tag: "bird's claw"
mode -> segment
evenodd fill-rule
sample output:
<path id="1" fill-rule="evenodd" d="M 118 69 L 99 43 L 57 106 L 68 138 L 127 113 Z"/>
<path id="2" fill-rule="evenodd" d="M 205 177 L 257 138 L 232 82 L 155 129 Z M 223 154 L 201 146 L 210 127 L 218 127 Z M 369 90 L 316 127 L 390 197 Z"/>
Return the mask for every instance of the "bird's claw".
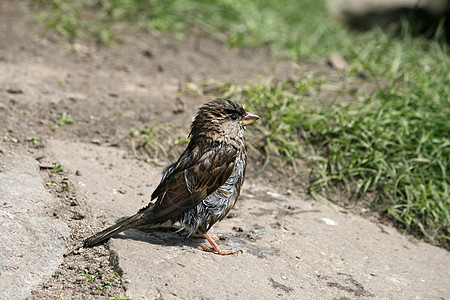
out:
<path id="1" fill-rule="evenodd" d="M 229 255 L 233 254 L 242 253 L 242 250 L 224 250 L 220 249 L 218 245 L 210 235 L 206 233 L 203 233 L 202 235 L 211 245 L 211 247 L 209 247 L 203 244 L 199 244 L 198 246 L 204 250 L 210 252 L 216 253 L 220 255 Z"/>
<path id="2" fill-rule="evenodd" d="M 239 249 L 240 250 L 231 250 L 233 249 L 227 250 L 223 250 L 217 247 L 209 247 L 203 244 L 198 244 L 197 246 L 204 250 L 204 251 L 211 252 L 221 255 L 230 255 L 234 254 L 243 253 L 243 251 Z"/>

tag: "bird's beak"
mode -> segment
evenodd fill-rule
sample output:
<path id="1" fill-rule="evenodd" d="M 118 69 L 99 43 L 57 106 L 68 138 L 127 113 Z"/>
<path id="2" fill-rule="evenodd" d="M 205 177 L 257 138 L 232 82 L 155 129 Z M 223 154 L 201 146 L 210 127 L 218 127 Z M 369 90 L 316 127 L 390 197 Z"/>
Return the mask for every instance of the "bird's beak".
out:
<path id="1" fill-rule="evenodd" d="M 243 119 L 241 121 L 241 125 L 246 126 L 244 125 L 248 125 L 261 118 L 257 115 L 250 113 L 247 112 Z"/>

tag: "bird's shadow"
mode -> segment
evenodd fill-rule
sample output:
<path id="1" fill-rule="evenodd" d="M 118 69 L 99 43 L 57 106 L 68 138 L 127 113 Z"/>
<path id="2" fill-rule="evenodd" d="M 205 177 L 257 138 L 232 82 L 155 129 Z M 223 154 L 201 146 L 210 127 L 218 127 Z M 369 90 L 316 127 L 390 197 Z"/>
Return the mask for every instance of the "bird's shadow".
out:
<path id="1" fill-rule="evenodd" d="M 130 229 L 125 231 L 121 234 L 114 236 L 114 239 L 120 239 L 124 240 L 131 239 L 137 241 L 149 243 L 154 245 L 183 247 L 187 246 L 192 248 L 199 249 L 198 244 L 203 243 L 209 246 L 208 242 L 204 238 L 194 236 L 188 237 L 185 233 L 175 226 L 153 226 L 153 227 L 142 229 Z M 250 232 L 235 236 L 225 237 L 223 242 L 217 241 L 219 245 L 225 248 L 231 248 L 235 249 L 240 248 L 247 248 L 248 252 L 260 258 L 263 258 L 267 255 L 279 253 L 279 249 L 273 248 L 266 249 L 260 248 L 251 241 L 255 241 L 258 235 L 265 233 L 264 228 L 254 228 Z"/>
<path id="2" fill-rule="evenodd" d="M 153 227 L 146 229 L 131 229 L 124 231 L 124 232 L 113 237 L 115 239 L 124 239 L 122 240 L 130 239 L 143 242 L 149 243 L 154 245 L 183 247 L 186 246 L 198 249 L 198 244 L 203 243 L 205 240 L 202 238 L 190 237 L 186 236 L 184 232 L 180 231 L 179 228 L 173 227 Z"/>

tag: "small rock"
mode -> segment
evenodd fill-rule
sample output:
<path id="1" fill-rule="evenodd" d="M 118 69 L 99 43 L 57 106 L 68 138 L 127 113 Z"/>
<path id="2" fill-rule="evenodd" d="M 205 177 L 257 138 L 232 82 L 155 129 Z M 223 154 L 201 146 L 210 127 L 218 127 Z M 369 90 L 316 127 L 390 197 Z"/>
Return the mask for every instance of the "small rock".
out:
<path id="1" fill-rule="evenodd" d="M 42 162 L 41 162 L 39 166 L 41 170 L 42 169 L 54 169 L 56 165 L 54 163 Z"/>
<path id="2" fill-rule="evenodd" d="M 87 98 L 87 96 L 83 94 L 79 93 L 70 93 L 66 94 L 66 97 L 70 100 L 74 102 L 78 101 L 79 100 L 86 100 Z"/>
<path id="3" fill-rule="evenodd" d="M 80 44 L 76 43 L 74 44 L 73 45 L 73 50 L 76 52 L 88 53 L 89 52 L 89 48 L 87 46 Z"/>
<path id="4" fill-rule="evenodd" d="M 236 226 L 232 228 L 234 231 L 239 232 L 243 232 L 243 229 L 240 227 L 236 227 Z"/>
<path id="5" fill-rule="evenodd" d="M 149 58 L 153 58 L 153 53 L 149 50 L 144 50 L 142 54 L 143 56 Z"/>
<path id="6" fill-rule="evenodd" d="M 325 223 L 327 225 L 333 226 L 337 226 L 337 222 L 331 219 L 327 218 L 322 218 L 322 219 Z"/>
<path id="7" fill-rule="evenodd" d="M 275 192 L 267 191 L 267 193 L 266 191 L 267 195 L 271 196 L 271 197 L 279 199 L 283 199 L 285 196 L 283 194 Z"/>
<path id="8" fill-rule="evenodd" d="M 7 91 L 7 93 L 12 94 L 23 94 L 23 91 L 19 88 L 8 88 Z"/>
<path id="9" fill-rule="evenodd" d="M 82 214 L 78 212 L 73 212 L 73 214 L 72 219 L 77 220 L 81 220 L 85 218 L 86 217 Z"/>
<path id="10" fill-rule="evenodd" d="M 330 66 L 339 71 L 344 71 L 347 67 L 348 65 L 344 58 L 341 55 L 337 54 L 331 54 L 328 58 L 328 62 Z"/>

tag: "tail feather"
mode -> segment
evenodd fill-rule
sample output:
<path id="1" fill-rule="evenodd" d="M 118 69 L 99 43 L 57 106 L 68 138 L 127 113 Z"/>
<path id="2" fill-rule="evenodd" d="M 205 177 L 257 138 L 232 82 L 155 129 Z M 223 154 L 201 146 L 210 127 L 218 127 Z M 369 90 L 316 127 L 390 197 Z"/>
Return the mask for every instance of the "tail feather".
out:
<path id="1" fill-rule="evenodd" d="M 83 247 L 85 248 L 94 246 L 102 242 L 119 233 L 131 228 L 136 227 L 142 220 L 144 215 L 144 211 L 141 211 L 136 214 L 98 233 L 88 238 L 84 242 Z"/>

